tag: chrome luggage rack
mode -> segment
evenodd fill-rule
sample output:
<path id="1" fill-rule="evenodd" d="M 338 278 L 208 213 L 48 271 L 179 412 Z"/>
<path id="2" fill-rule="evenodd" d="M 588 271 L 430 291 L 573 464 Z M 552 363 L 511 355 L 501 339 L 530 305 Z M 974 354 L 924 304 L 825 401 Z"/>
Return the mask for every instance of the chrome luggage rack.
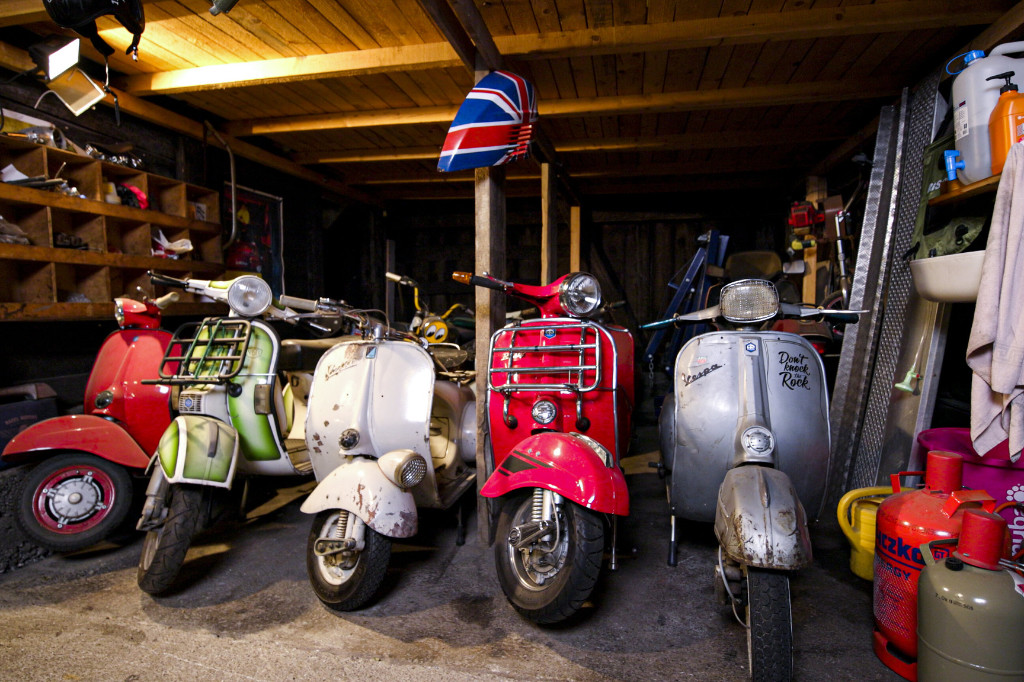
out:
<path id="1" fill-rule="evenodd" d="M 174 334 L 161 361 L 159 372 L 161 378 L 151 383 L 179 385 L 194 384 L 222 384 L 237 376 L 243 365 L 251 336 L 251 324 L 248 320 L 217 318 L 207 318 L 199 322 L 184 323 Z M 176 370 L 172 372 L 165 371 L 167 366 L 176 364 Z"/>
<path id="2" fill-rule="evenodd" d="M 574 394 L 576 399 L 577 425 L 581 430 L 587 430 L 590 421 L 583 417 L 583 394 L 596 390 L 601 386 L 602 370 L 602 353 L 601 334 L 607 334 L 603 327 L 592 322 L 566 318 L 550 318 L 539 321 L 507 327 L 497 331 L 491 338 L 489 355 L 493 362 L 488 369 L 488 389 L 502 394 L 504 399 L 503 410 L 504 422 L 513 429 L 516 418 L 508 413 L 512 393 L 546 391 Z M 517 345 L 517 341 L 527 335 L 541 337 L 547 329 L 555 330 L 551 336 L 569 331 L 579 330 L 579 342 L 559 345 Z M 513 366 L 514 361 L 539 354 L 550 355 L 556 353 L 577 355 L 577 363 L 570 365 L 545 365 Z M 542 378 L 556 379 L 565 377 L 562 381 L 537 381 Z M 533 380 L 529 383 L 519 382 L 520 377 Z M 617 378 L 614 374 L 611 389 L 615 388 Z M 499 365 L 500 354 L 504 355 L 503 364 Z M 588 354 L 593 355 L 588 363 Z"/>

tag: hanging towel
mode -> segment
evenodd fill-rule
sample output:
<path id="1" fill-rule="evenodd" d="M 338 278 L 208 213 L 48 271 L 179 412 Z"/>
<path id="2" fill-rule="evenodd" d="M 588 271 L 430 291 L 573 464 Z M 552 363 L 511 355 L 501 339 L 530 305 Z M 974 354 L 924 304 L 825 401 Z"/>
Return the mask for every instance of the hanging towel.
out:
<path id="1" fill-rule="evenodd" d="M 1017 461 L 1024 446 L 1024 144 L 1013 144 L 1010 149 L 997 191 L 967 353 L 967 363 L 973 372 L 971 396 L 971 436 L 976 452 L 984 454 L 1008 437 L 1011 460 Z"/>

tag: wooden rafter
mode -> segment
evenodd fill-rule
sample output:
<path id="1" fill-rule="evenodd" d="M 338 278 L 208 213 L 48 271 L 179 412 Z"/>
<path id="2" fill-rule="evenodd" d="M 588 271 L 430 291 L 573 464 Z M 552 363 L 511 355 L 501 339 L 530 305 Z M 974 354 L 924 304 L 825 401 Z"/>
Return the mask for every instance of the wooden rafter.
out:
<path id="1" fill-rule="evenodd" d="M 816 128 L 781 128 L 751 132 L 732 131 L 707 133 L 695 133 L 649 137 L 607 138 L 593 138 L 556 142 L 553 147 L 558 154 L 621 151 L 653 151 L 699 149 L 742 148 L 845 139 L 849 135 L 836 129 Z M 356 163 L 436 159 L 440 150 L 435 146 L 408 147 L 314 151 L 292 154 L 292 161 L 303 164 L 332 163 Z"/>
<path id="2" fill-rule="evenodd" d="M 538 105 L 540 117 L 639 114 L 678 111 L 712 110 L 739 107 L 779 106 L 816 102 L 889 98 L 899 93 L 899 87 L 873 79 L 801 83 L 664 93 L 646 95 L 618 96 L 541 101 Z M 309 115 L 272 119 L 260 119 L 230 122 L 224 126 L 230 134 L 239 136 L 395 125 L 448 123 L 454 118 L 457 106 L 445 106 Z"/>
<path id="3" fill-rule="evenodd" d="M 964 3 L 950 0 L 927 0 L 813 9 L 796 12 L 770 13 L 526 35 L 501 36 L 491 39 L 471 0 L 453 0 L 452 5 L 489 69 L 504 58 L 543 59 L 707 47 L 923 30 L 945 27 L 989 24 L 1002 16 L 1003 0 L 974 0 Z M 334 77 L 417 70 L 456 65 L 465 60 L 463 39 L 455 38 L 456 43 L 431 43 L 201 67 L 134 76 L 120 82 L 121 88 L 136 95 L 167 94 Z M 444 0 L 428 0 L 439 5 Z"/>
<path id="4" fill-rule="evenodd" d="M 43 6 L 42 0 L 3 0 L 0 4 L 0 27 L 10 26 L 50 20 Z"/>

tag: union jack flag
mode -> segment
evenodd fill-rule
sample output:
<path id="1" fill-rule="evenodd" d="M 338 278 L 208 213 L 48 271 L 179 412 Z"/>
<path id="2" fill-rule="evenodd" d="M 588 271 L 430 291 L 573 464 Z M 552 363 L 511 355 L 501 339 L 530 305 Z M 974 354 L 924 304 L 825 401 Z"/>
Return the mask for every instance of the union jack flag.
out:
<path id="1" fill-rule="evenodd" d="M 501 165 L 528 155 L 534 124 L 538 117 L 533 85 L 516 74 L 504 71 L 493 71 L 478 82 L 461 105 L 445 139 L 438 164 L 438 171 L 451 171 Z"/>

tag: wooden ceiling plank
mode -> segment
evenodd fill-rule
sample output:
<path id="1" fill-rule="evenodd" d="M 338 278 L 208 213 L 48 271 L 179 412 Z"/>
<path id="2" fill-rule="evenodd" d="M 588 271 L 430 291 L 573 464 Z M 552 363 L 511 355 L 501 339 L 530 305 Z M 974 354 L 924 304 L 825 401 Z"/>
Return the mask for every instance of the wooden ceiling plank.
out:
<path id="1" fill-rule="evenodd" d="M 270 45 L 261 40 L 258 36 L 248 30 L 239 22 L 231 18 L 235 14 L 214 16 L 209 13 L 210 0 L 178 0 L 178 3 L 190 11 L 194 17 L 200 18 L 205 27 L 203 31 L 204 35 L 209 35 L 207 31 L 214 31 L 214 40 L 225 37 L 233 44 L 240 44 L 259 55 L 258 59 L 270 59 L 281 58 L 286 56 Z"/>
<path id="2" fill-rule="evenodd" d="M 577 31 L 587 29 L 586 12 L 584 4 L 584 0 L 555 0 L 556 8 L 560 25 L 562 31 Z"/>
<path id="3" fill-rule="evenodd" d="M 314 7 L 306 0 L 263 0 L 275 11 L 298 31 L 302 33 L 310 44 L 315 45 L 320 53 L 329 53 L 357 49 L 355 45 Z"/>
<path id="4" fill-rule="evenodd" d="M 261 2 L 242 2 L 234 8 L 226 18 L 222 15 L 216 19 L 225 18 L 236 23 L 254 36 L 259 41 L 267 45 L 284 57 L 295 57 L 304 56 L 308 52 L 295 48 L 291 42 L 290 38 L 294 38 L 297 43 L 306 42 L 305 37 L 290 28 L 287 23 L 281 20 L 279 15 Z M 279 33 L 277 29 L 283 31 L 286 35 Z"/>
<path id="5" fill-rule="evenodd" d="M 0 5 L 0 27 L 20 25 L 36 22 L 51 21 L 40 0 L 4 0 Z"/>
<path id="6" fill-rule="evenodd" d="M 509 21 L 515 34 L 520 35 L 528 35 L 541 33 L 540 29 L 535 17 L 533 8 L 529 2 L 507 2 L 502 4 Z"/>
<path id="7" fill-rule="evenodd" d="M 554 0 L 534 0 L 530 3 L 539 34 L 562 30 L 559 20 L 557 4 Z"/>
<path id="8" fill-rule="evenodd" d="M 310 4 L 322 15 L 354 45 L 361 50 L 378 48 L 382 46 L 363 28 L 361 23 L 355 18 L 339 3 L 335 0 L 309 0 Z"/>
<path id="9" fill-rule="evenodd" d="M 987 52 L 1000 43 L 1005 41 L 1007 37 L 1019 29 L 1024 23 L 1024 2 L 1019 2 L 992 22 L 988 28 L 983 31 L 965 47 L 959 50 L 955 54 L 961 54 L 972 49 L 981 49 Z M 950 55 L 951 58 L 957 55 Z"/>
<path id="10" fill-rule="evenodd" d="M 418 0 L 421 8 L 430 18 L 441 33 L 458 55 L 464 66 L 471 71 L 475 71 L 476 59 L 476 48 L 472 41 L 459 22 L 447 0 Z"/>
<path id="11" fill-rule="evenodd" d="M 504 64 L 502 53 L 496 45 L 488 26 L 473 0 L 448 0 L 452 9 L 476 47 L 479 55 L 488 69 L 493 70 L 502 68 Z"/>
<path id="12" fill-rule="evenodd" d="M 618 95 L 630 95 L 644 93 L 644 63 L 645 55 L 641 53 L 623 53 L 616 56 L 616 63 L 617 83 L 616 90 Z"/>
<path id="13" fill-rule="evenodd" d="M 176 4 L 180 8 L 179 19 L 191 33 L 200 36 L 201 42 L 215 44 L 218 51 L 230 54 L 231 58 L 222 61 L 254 61 L 266 59 L 268 54 L 251 48 L 252 36 L 240 30 L 234 31 L 228 30 L 238 25 L 225 21 L 217 22 L 207 21 L 206 16 L 213 16 L 200 8 L 207 4 L 207 0 L 199 0 L 200 4 L 183 0 L 178 0 Z M 148 22 L 150 27 L 155 23 L 151 17 Z M 269 56 L 280 56 L 275 53 Z M 244 39 L 248 35 L 248 42 Z"/>

